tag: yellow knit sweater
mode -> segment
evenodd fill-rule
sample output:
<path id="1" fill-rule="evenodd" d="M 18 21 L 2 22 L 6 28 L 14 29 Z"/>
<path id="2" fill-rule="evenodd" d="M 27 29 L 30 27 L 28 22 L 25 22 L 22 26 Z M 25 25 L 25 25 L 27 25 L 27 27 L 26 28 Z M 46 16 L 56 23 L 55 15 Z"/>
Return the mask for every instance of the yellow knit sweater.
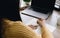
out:
<path id="1" fill-rule="evenodd" d="M 3 38 L 41 38 L 40 34 L 38 37 L 35 33 L 30 27 L 26 26 L 25 27 L 25 23 L 24 25 L 21 21 L 16 21 L 4 20 L 3 23 Z"/>

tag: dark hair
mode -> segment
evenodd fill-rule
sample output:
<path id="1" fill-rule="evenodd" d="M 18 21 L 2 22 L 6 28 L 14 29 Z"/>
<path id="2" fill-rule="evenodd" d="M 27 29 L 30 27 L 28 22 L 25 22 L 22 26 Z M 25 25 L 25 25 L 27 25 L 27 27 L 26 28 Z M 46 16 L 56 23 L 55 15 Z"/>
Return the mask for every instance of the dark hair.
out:
<path id="1" fill-rule="evenodd" d="M 2 25 L 3 27 L 2 22 L 2 18 L 6 18 L 12 20 L 13 21 L 17 21 L 17 20 L 21 21 L 21 19 L 19 13 L 19 0 L 0 0 L 0 10 L 1 8 L 0 15 L 0 38 L 3 38 L 1 37 L 2 35 L 1 36 L 2 32 L 1 29 L 2 31 Z"/>

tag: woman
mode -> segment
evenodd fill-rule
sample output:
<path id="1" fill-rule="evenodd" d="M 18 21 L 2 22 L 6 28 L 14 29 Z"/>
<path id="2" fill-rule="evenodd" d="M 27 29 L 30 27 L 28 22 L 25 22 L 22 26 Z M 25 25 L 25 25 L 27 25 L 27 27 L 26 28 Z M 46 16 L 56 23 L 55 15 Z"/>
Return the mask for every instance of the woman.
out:
<path id="1" fill-rule="evenodd" d="M 50 31 L 49 32 L 45 25 L 43 20 L 38 20 L 38 24 L 40 25 L 42 32 L 42 34 L 40 35 L 36 35 L 34 31 L 32 31 L 34 30 L 29 27 L 24 25 L 26 24 L 24 24 L 19 20 L 21 20 L 20 17 L 19 12 L 18 8 L 19 10 L 19 0 L 1 0 L 0 3 L 0 8 L 1 6 L 0 10 L 1 8 L 0 15 L 0 25 L 1 23 L 0 28 L 0 34 L 1 34 L 0 38 L 49 38 L 53 38 L 53 37 Z M 10 20 L 4 19 L 2 20 L 2 18 L 8 18 Z M 17 21 L 18 19 L 19 21 Z M 2 36 L 3 37 L 1 37 L 1 36 Z"/>
<path id="2" fill-rule="evenodd" d="M 3 20 L 4 29 L 3 30 L 3 38 L 54 38 L 52 34 L 47 28 L 45 25 L 45 23 L 43 19 L 39 19 L 37 22 L 41 28 L 41 34 L 39 35 L 35 35 L 37 34 L 33 31 L 34 30 L 29 27 L 24 25 L 26 24 L 24 24 L 20 21 L 13 21 L 7 20 Z"/>

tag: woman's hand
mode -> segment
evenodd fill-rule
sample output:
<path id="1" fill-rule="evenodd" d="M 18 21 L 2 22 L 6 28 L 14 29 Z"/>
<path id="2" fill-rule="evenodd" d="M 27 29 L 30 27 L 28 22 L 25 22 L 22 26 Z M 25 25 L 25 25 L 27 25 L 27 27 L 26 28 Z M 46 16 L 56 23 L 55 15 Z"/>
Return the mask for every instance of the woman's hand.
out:
<path id="1" fill-rule="evenodd" d="M 41 28 L 44 24 L 45 26 L 45 20 L 41 18 L 39 19 L 38 19 L 37 23 L 38 23 Z"/>
<path id="2" fill-rule="evenodd" d="M 45 20 L 40 18 L 40 19 L 37 20 L 37 22 L 41 28 L 45 23 Z M 37 29 L 38 25 L 32 26 L 34 25 L 27 25 L 30 27 L 34 30 Z"/>

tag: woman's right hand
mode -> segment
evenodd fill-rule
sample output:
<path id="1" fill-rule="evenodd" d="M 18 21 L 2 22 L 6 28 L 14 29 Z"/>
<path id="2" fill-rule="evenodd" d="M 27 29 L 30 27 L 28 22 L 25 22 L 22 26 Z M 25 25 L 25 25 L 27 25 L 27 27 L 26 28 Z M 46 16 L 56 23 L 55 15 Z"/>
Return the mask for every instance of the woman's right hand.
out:
<path id="1" fill-rule="evenodd" d="M 41 28 L 44 24 L 45 26 L 45 20 L 41 18 L 37 20 L 37 22 Z"/>

